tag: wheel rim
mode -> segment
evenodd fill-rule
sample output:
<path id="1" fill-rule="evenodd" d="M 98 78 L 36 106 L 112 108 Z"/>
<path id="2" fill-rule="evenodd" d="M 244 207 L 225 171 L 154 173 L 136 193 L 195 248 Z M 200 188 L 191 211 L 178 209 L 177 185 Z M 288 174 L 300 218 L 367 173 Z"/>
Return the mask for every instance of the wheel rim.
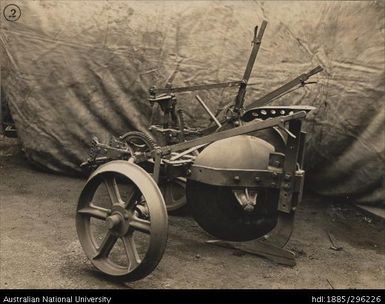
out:
<path id="1" fill-rule="evenodd" d="M 107 275 L 120 278 L 127 281 L 140 279 L 151 273 L 161 260 L 167 241 L 167 214 L 162 194 L 151 176 L 138 166 L 124 161 L 113 161 L 98 168 L 89 179 L 81 194 L 78 204 L 76 222 L 77 231 L 80 242 L 87 256 L 95 267 Z M 100 202 L 95 200 L 103 197 L 110 202 L 103 201 L 103 207 Z M 98 240 L 97 232 L 105 236 Z M 103 224 L 98 226 L 93 225 L 95 221 Z M 106 194 L 99 192 L 104 186 Z"/>

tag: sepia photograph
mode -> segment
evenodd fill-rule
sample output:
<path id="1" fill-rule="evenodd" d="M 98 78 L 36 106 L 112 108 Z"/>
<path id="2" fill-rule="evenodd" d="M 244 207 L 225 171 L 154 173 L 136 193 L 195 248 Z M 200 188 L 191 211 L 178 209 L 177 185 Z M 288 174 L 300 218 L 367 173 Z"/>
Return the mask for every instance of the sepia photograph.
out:
<path id="1" fill-rule="evenodd" d="M 372 290 L 372 293 L 342 294 L 309 297 L 308 303 L 383 303 L 385 298 L 374 291 L 385 290 L 385 1 L 298 1 L 78 0 L 0 0 L 0 275 L 1 303 L 118 303 L 105 293 L 42 295 L 27 293 L 19 294 L 13 290 L 124 290 L 128 289 L 185 290 Z"/>

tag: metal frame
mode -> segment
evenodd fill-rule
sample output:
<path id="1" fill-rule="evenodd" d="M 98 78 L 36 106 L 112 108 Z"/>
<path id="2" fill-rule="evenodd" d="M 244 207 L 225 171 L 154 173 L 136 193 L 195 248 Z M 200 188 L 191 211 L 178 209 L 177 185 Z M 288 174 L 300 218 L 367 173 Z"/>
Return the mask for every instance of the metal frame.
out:
<path id="1" fill-rule="evenodd" d="M 253 188 L 270 188 L 279 190 L 278 208 L 278 222 L 274 229 L 261 239 L 245 242 L 210 241 L 211 244 L 238 249 L 269 258 L 276 262 L 295 266 L 294 254 L 284 249 L 292 233 L 295 210 L 302 197 L 304 174 L 303 168 L 305 132 L 301 131 L 302 121 L 313 107 L 305 106 L 265 106 L 271 101 L 289 92 L 298 85 L 305 86 L 308 78 L 322 71 L 319 66 L 301 75 L 252 103 L 244 109 L 245 95 L 249 79 L 258 54 L 267 22 L 263 21 L 259 30 L 255 27 L 252 43 L 253 47 L 241 81 L 196 85 L 183 87 L 172 87 L 171 82 L 176 73 L 170 77 L 165 88 L 150 87 L 149 92 L 150 96 L 148 100 L 152 106 L 151 123 L 149 130 L 159 132 L 163 135 L 166 145 L 162 146 L 152 145 L 146 152 L 134 153 L 123 140 L 115 140 L 110 144 L 103 144 L 94 139 L 89 158 L 83 165 L 94 167 L 114 159 L 125 159 L 120 163 L 138 167 L 134 163 L 139 164 L 150 173 L 156 189 L 164 181 L 179 177 L 190 179 L 213 185 L 230 187 L 234 189 Z M 194 160 L 199 150 L 211 143 L 231 137 L 252 133 L 269 128 L 279 129 L 288 134 L 284 153 L 274 152 L 270 154 L 268 170 L 254 170 L 215 168 L 194 165 Z M 211 118 L 214 123 L 205 128 L 193 128 L 186 126 L 182 110 L 178 109 L 175 93 L 238 87 L 238 92 L 232 105 L 227 107 L 225 118 L 221 120 L 217 118 L 200 97 L 196 96 L 198 101 Z M 160 126 L 152 124 L 158 107 L 163 114 Z M 99 171 L 111 166 L 107 164 Z M 117 173 L 121 172 L 121 168 L 116 168 Z M 103 156 L 97 157 L 101 151 Z M 155 231 L 161 234 L 165 231 Z M 111 164 L 116 167 L 117 162 Z M 87 185 L 83 191 L 87 192 Z"/>

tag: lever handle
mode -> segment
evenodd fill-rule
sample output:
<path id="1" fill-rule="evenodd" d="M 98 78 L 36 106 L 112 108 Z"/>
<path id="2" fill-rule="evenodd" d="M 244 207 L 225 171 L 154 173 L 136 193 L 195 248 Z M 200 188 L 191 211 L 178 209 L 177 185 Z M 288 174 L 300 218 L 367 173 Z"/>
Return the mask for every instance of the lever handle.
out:
<path id="1" fill-rule="evenodd" d="M 307 75 L 308 75 L 308 77 L 312 76 L 324 70 L 323 69 L 320 65 L 310 71 Z"/>

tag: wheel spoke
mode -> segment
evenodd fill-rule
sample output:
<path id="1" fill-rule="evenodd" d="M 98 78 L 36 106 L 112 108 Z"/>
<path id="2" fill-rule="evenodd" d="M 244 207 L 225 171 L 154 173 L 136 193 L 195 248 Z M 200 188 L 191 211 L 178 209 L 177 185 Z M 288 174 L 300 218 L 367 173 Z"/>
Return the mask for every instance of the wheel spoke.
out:
<path id="1" fill-rule="evenodd" d="M 98 251 L 94 258 L 92 259 L 98 259 L 107 258 L 112 249 L 116 242 L 118 238 L 116 235 L 111 234 L 111 232 L 108 232 L 98 249 Z"/>
<path id="2" fill-rule="evenodd" d="M 111 211 L 111 210 L 99 207 L 93 206 L 88 206 L 90 207 L 86 207 L 79 210 L 77 212 L 81 214 L 88 215 L 88 216 L 102 220 L 106 220 L 106 218 L 110 215 Z"/>
<path id="3" fill-rule="evenodd" d="M 121 238 L 123 242 L 125 250 L 129 264 L 128 267 L 130 270 L 134 268 L 141 263 L 141 260 L 138 254 L 133 236 L 134 235 L 130 235 L 130 236 L 123 237 Z"/>
<path id="4" fill-rule="evenodd" d="M 116 204 L 123 204 L 123 202 L 121 198 L 119 190 L 115 177 L 110 177 L 112 176 L 105 178 L 103 180 L 106 187 L 111 201 L 113 205 Z"/>
<path id="5" fill-rule="evenodd" d="M 148 234 L 150 234 L 151 230 L 151 226 L 150 221 L 138 218 L 139 217 L 133 216 L 129 222 L 129 225 L 135 229 L 135 230 Z"/>
<path id="6" fill-rule="evenodd" d="M 142 194 L 136 185 L 130 185 L 130 190 L 128 190 L 129 193 L 127 198 L 125 202 L 123 203 L 123 207 L 129 210 L 133 208 L 135 205 L 135 204 L 139 199 L 142 195 Z"/>

